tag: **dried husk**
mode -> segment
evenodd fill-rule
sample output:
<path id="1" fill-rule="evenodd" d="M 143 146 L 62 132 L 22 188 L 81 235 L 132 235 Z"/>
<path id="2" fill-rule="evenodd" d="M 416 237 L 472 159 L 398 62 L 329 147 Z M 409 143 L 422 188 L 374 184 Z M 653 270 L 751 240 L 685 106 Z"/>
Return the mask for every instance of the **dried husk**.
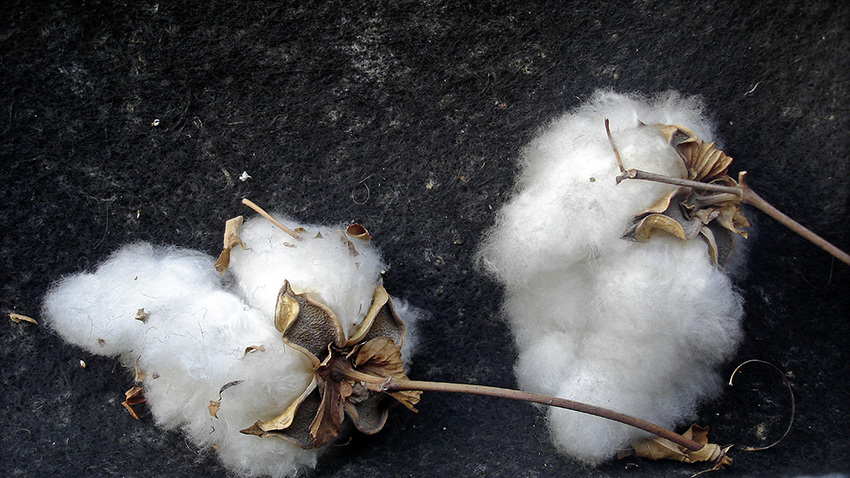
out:
<path id="1" fill-rule="evenodd" d="M 631 225 L 624 236 L 640 242 L 646 242 L 659 233 L 666 233 L 684 240 L 690 240 L 700 236 L 706 241 L 712 261 L 717 264 L 725 264 L 731 254 L 734 244 L 734 234 L 746 238 L 749 223 L 741 210 L 741 198 L 719 193 L 699 191 L 686 187 L 679 187 L 668 193 L 635 217 Z M 701 141 L 692 131 L 678 125 L 653 125 L 675 150 L 682 161 L 684 179 L 733 187 L 737 187 L 737 182 L 727 174 L 732 158 L 716 148 L 714 144 Z"/>

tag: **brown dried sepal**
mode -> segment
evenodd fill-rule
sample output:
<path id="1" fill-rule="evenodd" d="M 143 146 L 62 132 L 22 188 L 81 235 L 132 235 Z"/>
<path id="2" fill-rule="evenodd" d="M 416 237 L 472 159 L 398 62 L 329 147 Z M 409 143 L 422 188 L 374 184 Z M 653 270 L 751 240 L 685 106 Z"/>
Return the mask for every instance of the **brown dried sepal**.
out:
<path id="1" fill-rule="evenodd" d="M 732 464 L 732 458 L 728 456 L 727 452 L 731 446 L 721 447 L 720 445 L 708 443 L 707 433 L 709 429 L 693 424 L 683 435 L 686 439 L 691 439 L 704 446 L 699 450 L 693 451 L 664 438 L 655 437 L 644 440 L 635 444 L 633 449 L 619 455 L 620 458 L 627 456 L 635 456 L 655 460 L 671 460 L 686 463 L 709 462 L 714 463 L 717 469 L 727 466 Z"/>
<path id="2" fill-rule="evenodd" d="M 226 221 L 223 242 L 223 248 L 215 264 L 215 268 L 219 273 L 223 274 L 229 265 L 231 249 L 239 244 L 245 250 L 245 246 L 238 235 L 244 220 L 243 216 L 237 216 Z"/>
<path id="3" fill-rule="evenodd" d="M 390 405 L 397 401 L 414 411 L 421 392 L 411 391 L 388 393 L 374 391 L 369 388 L 392 378 L 406 379 L 400 357 L 400 350 L 404 337 L 404 325 L 395 311 L 390 297 L 381 286 L 376 287 L 372 303 L 359 328 L 347 340 L 337 318 L 329 308 L 305 294 L 295 294 L 287 280 L 279 293 L 275 316 L 275 325 L 282 333 L 283 340 L 309 358 L 314 371 L 312 380 L 302 394 L 279 415 L 267 421 L 259 421 L 241 432 L 265 437 L 280 437 L 307 449 L 323 446 L 339 434 L 345 415 L 349 416 L 358 430 L 368 434 L 377 433 L 384 426 Z"/>
<path id="4" fill-rule="evenodd" d="M 734 234 L 747 238 L 747 232 L 743 229 L 750 226 L 741 209 L 741 197 L 726 193 L 699 191 L 685 187 L 679 187 L 658 200 L 650 207 L 636 216 L 624 236 L 640 242 L 647 242 L 655 233 L 667 233 L 684 240 L 691 240 L 701 235 L 706 242 L 712 262 L 724 265 L 731 255 L 734 245 Z M 654 125 L 682 159 L 683 179 L 737 188 L 738 183 L 727 174 L 732 158 L 716 148 L 713 143 L 704 143 L 690 130 L 676 125 Z"/>
<path id="5" fill-rule="evenodd" d="M 361 372 L 376 376 L 386 378 L 407 379 L 401 360 L 400 350 L 389 337 L 376 337 L 363 344 L 358 353 L 354 362 L 355 367 Z M 420 401 L 421 391 L 401 391 L 388 394 L 412 411 L 417 412 L 415 405 Z"/>

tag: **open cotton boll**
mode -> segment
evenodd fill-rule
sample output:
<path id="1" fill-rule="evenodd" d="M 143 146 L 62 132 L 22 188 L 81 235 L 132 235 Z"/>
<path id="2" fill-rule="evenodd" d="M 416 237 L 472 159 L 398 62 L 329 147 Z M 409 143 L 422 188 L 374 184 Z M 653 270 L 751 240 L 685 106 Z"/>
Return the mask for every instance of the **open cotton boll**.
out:
<path id="1" fill-rule="evenodd" d="M 284 280 L 288 280 L 296 293 L 309 292 L 312 297 L 328 306 L 336 315 L 347 334 L 351 333 L 354 326 L 369 308 L 376 285 L 384 266 L 378 253 L 369 242 L 349 238 L 344 234 L 345 226 L 332 227 L 310 226 L 300 240 L 296 240 L 265 219 L 259 217 L 245 221 L 240 233 L 245 249 L 237 247 L 232 250 L 229 269 L 237 279 L 237 287 L 250 304 L 272 316 L 279 289 Z M 286 218 L 277 215 L 277 220 L 294 230 L 299 226 Z"/>
<path id="2" fill-rule="evenodd" d="M 498 214 L 496 225 L 485 239 L 479 254 L 482 264 L 506 286 L 505 311 L 521 353 L 515 370 L 522 389 L 591 403 L 673 428 L 693 416 L 699 404 L 719 391 L 720 383 L 715 368 L 730 357 L 740 340 L 741 299 L 724 273 L 712 264 L 706 245 L 701 239 L 686 241 L 659 234 L 644 244 L 622 238 L 633 218 L 675 187 L 646 181 L 614 181 L 620 172 L 603 124 L 607 117 L 625 166 L 671 176 L 681 176 L 680 159 L 656 128 L 640 127 L 640 123 L 680 124 L 711 140 L 711 128 L 698 101 L 670 93 L 651 99 L 599 91 L 588 103 L 554 122 L 523 152 L 521 173 L 514 195 Z M 558 409 L 548 411 L 551 433 L 558 448 L 593 466 L 647 435 L 641 431 L 593 416 Z"/>
<path id="3" fill-rule="evenodd" d="M 47 294 L 44 306 L 44 321 L 66 340 L 96 354 L 117 356 L 131 369 L 137 366 L 144 373 L 143 386 L 148 406 L 158 426 L 168 429 L 181 429 L 199 448 L 215 445 L 222 463 L 242 476 L 293 476 L 306 466 L 313 466 L 322 449 L 305 450 L 279 438 L 265 438 L 239 433 L 259 420 L 272 420 L 300 396 L 314 376 L 307 356 L 284 343 L 274 323 L 274 302 L 284 281 L 324 302 L 351 326 L 357 324 L 368 310 L 383 267 L 379 253 L 365 241 L 357 242 L 355 255 L 344 238 L 332 228 L 303 226 L 314 235 L 320 230 L 324 239 L 307 237 L 294 247 L 282 245 L 293 238 L 279 235 L 277 229 L 264 227 L 263 220 L 248 221 L 242 238 L 247 250 L 233 250 L 232 277 L 217 273 L 213 258 L 195 251 L 138 244 L 123 247 L 92 273 L 82 273 L 62 279 Z M 396 309 L 410 331 L 421 311 L 400 301 Z M 408 360 L 414 343 L 406 339 L 403 352 Z M 220 405 L 214 416 L 208 407 L 212 401 Z"/>
<path id="4" fill-rule="evenodd" d="M 235 288 L 245 298 L 247 303 L 273 316 L 277 296 L 285 279 L 289 281 L 295 293 L 308 292 L 311 297 L 327 305 L 335 314 L 346 335 L 350 338 L 371 304 L 376 285 L 386 267 L 378 251 L 368 242 L 345 236 L 345 226 L 302 226 L 307 231 L 300 235 L 301 240 L 296 240 L 264 218 L 258 217 L 244 221 L 239 235 L 246 248 L 234 247 L 231 252 L 228 270 L 236 279 Z M 402 362 L 408 364 L 416 342 L 415 325 L 425 312 L 401 300 L 393 298 L 395 309 L 405 325 L 405 336 L 402 350 Z M 294 231 L 302 227 L 284 216 L 275 215 L 274 218 Z"/>

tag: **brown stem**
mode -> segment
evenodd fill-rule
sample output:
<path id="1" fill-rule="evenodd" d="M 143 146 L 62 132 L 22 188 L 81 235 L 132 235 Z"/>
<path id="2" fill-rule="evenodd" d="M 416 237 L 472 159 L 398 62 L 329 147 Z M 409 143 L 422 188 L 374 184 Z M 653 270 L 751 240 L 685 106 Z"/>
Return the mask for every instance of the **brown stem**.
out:
<path id="1" fill-rule="evenodd" d="M 740 198 L 744 195 L 742 189 L 738 187 L 720 185 L 672 177 L 644 171 L 635 169 L 631 169 L 624 172 L 624 174 L 616 178 L 618 184 L 625 179 L 636 179 L 653 181 L 687 187 L 692 189 L 715 192 L 732 194 Z"/>
<path id="2" fill-rule="evenodd" d="M 605 117 L 604 122 L 606 131 L 608 139 L 616 158 L 619 168 L 622 173 L 626 173 L 619 151 L 614 142 L 614 140 L 610 130 L 609 119 Z M 619 178 L 618 181 L 619 184 Z"/>
<path id="3" fill-rule="evenodd" d="M 804 238 L 832 255 L 850 266 L 850 255 L 837 247 L 780 211 L 755 193 L 745 182 L 746 172 L 740 172 L 739 177 L 739 187 L 726 186 L 670 177 L 635 169 L 631 169 L 616 178 L 618 183 L 625 179 L 640 179 L 692 188 L 692 189 L 732 194 L 740 198 L 743 203 L 751 205 L 757 208 Z"/>
<path id="4" fill-rule="evenodd" d="M 473 394 L 531 402 L 567 409 L 600 417 L 619 422 L 648 432 L 667 439 L 677 444 L 694 451 L 700 450 L 703 445 L 652 423 L 621 413 L 608 409 L 566 399 L 509 389 L 479 385 L 407 380 L 403 379 L 388 378 L 380 384 L 367 384 L 367 388 L 379 392 L 393 392 L 413 390 L 418 391 L 428 391 Z"/>
<path id="5" fill-rule="evenodd" d="M 804 238 L 826 251 L 846 264 L 850 265 L 850 255 L 832 244 L 777 209 L 758 195 L 747 185 L 745 180 L 746 172 L 742 171 L 739 175 L 739 180 L 740 188 L 743 193 L 743 202 L 751 205 L 759 209 Z"/>
<path id="6" fill-rule="evenodd" d="M 301 237 L 281 223 L 269 214 L 259 206 L 246 198 L 242 198 L 242 203 L 252 209 L 263 217 L 270 221 L 276 226 L 297 240 L 301 240 Z"/>

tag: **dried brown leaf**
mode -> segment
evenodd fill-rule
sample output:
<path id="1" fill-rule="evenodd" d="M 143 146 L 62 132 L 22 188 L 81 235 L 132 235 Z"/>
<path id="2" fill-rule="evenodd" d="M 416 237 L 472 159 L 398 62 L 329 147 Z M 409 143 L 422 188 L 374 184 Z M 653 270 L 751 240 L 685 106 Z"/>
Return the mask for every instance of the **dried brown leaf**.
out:
<path id="1" fill-rule="evenodd" d="M 285 281 L 278 297 L 275 314 L 275 327 L 281 331 L 284 342 L 300 350 L 313 360 L 317 360 L 313 366 L 318 366 L 322 359 L 327 356 L 329 343 L 339 347 L 343 347 L 345 335 L 339 322 L 335 315 L 327 306 L 313 299 L 306 293 L 298 294 L 294 293 L 288 281 Z"/>
<path id="2" fill-rule="evenodd" d="M 14 323 L 27 322 L 34 324 L 38 324 L 36 320 L 30 317 L 21 314 L 13 313 L 9 313 L 10 318 Z"/>
<path id="3" fill-rule="evenodd" d="M 237 216 L 226 221 L 223 243 L 223 249 L 216 262 L 215 267 L 218 272 L 223 274 L 229 265 L 230 257 L 230 251 L 235 245 L 240 245 L 244 250 L 245 246 L 238 235 L 244 220 L 243 216 Z"/>

